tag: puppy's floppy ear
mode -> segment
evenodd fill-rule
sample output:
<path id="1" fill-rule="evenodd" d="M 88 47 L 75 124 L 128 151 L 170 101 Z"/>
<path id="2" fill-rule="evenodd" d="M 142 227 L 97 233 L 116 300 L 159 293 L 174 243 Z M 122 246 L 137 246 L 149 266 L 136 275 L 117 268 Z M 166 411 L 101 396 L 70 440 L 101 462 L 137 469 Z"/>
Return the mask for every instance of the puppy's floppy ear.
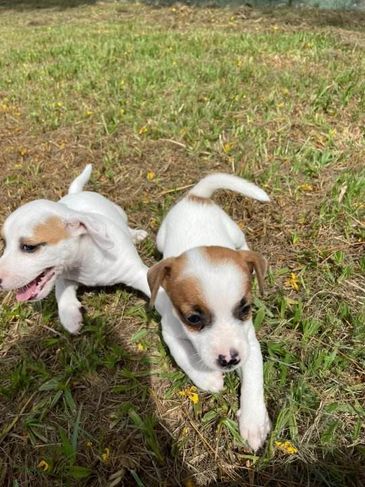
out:
<path id="1" fill-rule="evenodd" d="M 150 305 L 151 309 L 154 306 L 159 288 L 164 286 L 166 280 L 171 274 L 171 269 L 174 259 L 175 258 L 167 258 L 154 265 L 148 270 L 147 277 L 149 287 L 151 292 Z"/>
<path id="2" fill-rule="evenodd" d="M 72 236 L 76 236 L 86 234 L 88 234 L 99 247 L 106 250 L 113 248 L 114 244 L 108 234 L 106 224 L 97 216 L 90 213 L 75 212 L 75 214 L 70 218 L 65 221 L 66 227 Z"/>
<path id="3" fill-rule="evenodd" d="M 256 276 L 259 288 L 261 295 L 265 294 L 264 293 L 264 279 L 266 275 L 268 264 L 267 260 L 260 254 L 256 252 L 252 251 L 243 250 L 239 252 L 243 261 L 247 264 L 251 272 L 255 271 Z"/>

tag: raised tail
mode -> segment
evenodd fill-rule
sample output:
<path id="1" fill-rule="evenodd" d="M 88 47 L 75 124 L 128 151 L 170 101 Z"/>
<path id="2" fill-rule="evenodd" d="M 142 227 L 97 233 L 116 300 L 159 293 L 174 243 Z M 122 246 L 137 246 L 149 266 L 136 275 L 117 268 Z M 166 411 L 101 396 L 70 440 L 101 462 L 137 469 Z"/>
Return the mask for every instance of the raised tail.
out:
<path id="1" fill-rule="evenodd" d="M 68 194 L 73 194 L 81 192 L 86 183 L 89 181 L 92 170 L 92 164 L 87 164 L 81 174 L 75 178 L 72 182 L 69 187 Z"/>
<path id="2" fill-rule="evenodd" d="M 219 189 L 225 189 L 240 193 L 248 197 L 264 202 L 269 202 L 270 199 L 266 192 L 254 184 L 240 177 L 233 175 L 222 173 L 215 173 L 205 177 L 192 188 L 187 194 L 202 198 L 210 198 L 215 191 Z"/>

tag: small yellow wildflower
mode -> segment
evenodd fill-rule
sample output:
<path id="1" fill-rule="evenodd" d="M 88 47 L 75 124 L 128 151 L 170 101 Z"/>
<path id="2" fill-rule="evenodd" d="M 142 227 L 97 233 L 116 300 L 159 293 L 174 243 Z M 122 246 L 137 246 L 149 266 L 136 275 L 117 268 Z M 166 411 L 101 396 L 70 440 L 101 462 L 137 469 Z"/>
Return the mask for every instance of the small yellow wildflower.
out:
<path id="1" fill-rule="evenodd" d="M 42 460 L 38 463 L 37 468 L 45 472 L 49 470 L 50 468 L 49 464 L 44 460 Z"/>
<path id="2" fill-rule="evenodd" d="M 297 453 L 298 451 L 298 449 L 289 441 L 283 441 L 285 442 L 279 441 L 275 441 L 275 446 L 281 451 L 289 455 L 293 455 Z"/>
<path id="3" fill-rule="evenodd" d="M 231 152 L 234 146 L 234 144 L 232 143 L 227 143 L 223 144 L 223 151 L 227 154 Z"/>
<path id="4" fill-rule="evenodd" d="M 21 148 L 20 148 L 18 152 L 19 152 L 20 156 L 22 156 L 22 157 L 27 155 L 28 153 L 28 149 L 23 147 Z"/>
<path id="5" fill-rule="evenodd" d="M 139 351 L 143 351 L 145 350 L 145 346 L 141 343 L 137 343 L 136 346 L 137 350 Z"/>
<path id="6" fill-rule="evenodd" d="M 285 285 L 288 287 L 290 287 L 296 291 L 300 290 L 299 289 L 299 278 L 296 274 L 292 272 L 290 275 L 290 277 L 285 281 Z"/>
<path id="7" fill-rule="evenodd" d="M 103 463 L 108 463 L 110 459 L 110 450 L 109 448 L 105 448 L 103 453 L 101 455 L 101 459 Z"/>
<path id="8" fill-rule="evenodd" d="M 148 170 L 146 177 L 148 181 L 151 181 L 155 179 L 156 175 L 154 171 L 150 170 L 149 172 Z"/>
<path id="9" fill-rule="evenodd" d="M 148 130 L 149 130 L 147 126 L 144 126 L 139 129 L 139 134 L 142 135 L 148 132 Z"/>
<path id="10" fill-rule="evenodd" d="M 63 107 L 63 103 L 58 101 L 58 103 L 57 101 L 54 105 L 56 106 L 54 107 L 61 108 Z"/>
<path id="11" fill-rule="evenodd" d="M 154 230 L 156 230 L 158 228 L 159 224 L 158 220 L 155 218 L 151 218 L 149 222 L 150 227 Z"/>
<path id="12" fill-rule="evenodd" d="M 300 185 L 299 184 L 298 189 L 304 192 L 312 192 L 313 190 L 313 186 L 311 184 L 305 183 Z"/>
<path id="13" fill-rule="evenodd" d="M 88 110 L 84 112 L 84 115 L 87 117 L 91 117 L 94 113 L 93 111 L 89 110 Z"/>
<path id="14" fill-rule="evenodd" d="M 187 397 L 193 404 L 197 404 L 199 401 L 199 396 L 197 392 L 197 388 L 195 386 L 191 386 L 191 387 L 185 389 L 179 392 L 179 395 L 182 397 Z"/>
<path id="15" fill-rule="evenodd" d="M 87 441 L 86 444 L 87 447 L 91 448 L 93 445 L 91 441 Z"/>

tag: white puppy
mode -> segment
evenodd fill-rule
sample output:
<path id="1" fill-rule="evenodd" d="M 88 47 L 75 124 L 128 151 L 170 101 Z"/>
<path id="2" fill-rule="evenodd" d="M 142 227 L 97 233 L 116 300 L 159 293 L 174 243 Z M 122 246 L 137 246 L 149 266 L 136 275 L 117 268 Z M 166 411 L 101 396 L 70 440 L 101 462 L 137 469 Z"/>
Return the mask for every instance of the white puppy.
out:
<path id="1" fill-rule="evenodd" d="M 17 301 L 36 301 L 45 298 L 55 285 L 60 321 L 70 333 L 77 333 L 82 324 L 82 307 L 76 296 L 76 291 L 79 284 L 87 286 L 107 286 L 122 283 L 135 288 L 149 296 L 149 290 L 146 277 L 147 268 L 141 260 L 132 242 L 143 240 L 147 234 L 141 230 L 133 230 L 128 227 L 126 214 L 121 208 L 97 193 L 82 191 L 91 174 L 92 166 L 88 165 L 80 175 L 72 182 L 67 195 L 57 202 L 46 200 L 38 200 L 27 203 L 16 210 L 6 219 L 2 231 L 6 246 L 3 255 L 0 259 L 0 288 L 7 290 L 16 289 Z"/>
<path id="2" fill-rule="evenodd" d="M 251 288 L 252 274 L 254 270 L 261 292 L 267 266 L 266 260 L 260 255 L 249 250 L 243 233 L 221 208 L 209 199 L 215 190 L 222 188 L 232 190 L 261 201 L 269 201 L 267 194 L 255 185 L 236 176 L 218 173 L 210 175 L 202 180 L 179 202 L 171 209 L 162 223 L 157 236 L 157 246 L 165 259 L 148 270 L 148 280 L 151 291 L 151 302 L 161 314 L 162 332 L 164 339 L 177 363 L 197 386 L 206 391 L 217 392 L 223 388 L 223 373 L 235 369 L 242 373 L 242 380 L 239 419 L 240 433 L 252 449 L 257 450 L 263 443 L 270 429 L 270 422 L 264 402 L 262 357 L 252 321 L 251 305 L 252 299 Z"/>

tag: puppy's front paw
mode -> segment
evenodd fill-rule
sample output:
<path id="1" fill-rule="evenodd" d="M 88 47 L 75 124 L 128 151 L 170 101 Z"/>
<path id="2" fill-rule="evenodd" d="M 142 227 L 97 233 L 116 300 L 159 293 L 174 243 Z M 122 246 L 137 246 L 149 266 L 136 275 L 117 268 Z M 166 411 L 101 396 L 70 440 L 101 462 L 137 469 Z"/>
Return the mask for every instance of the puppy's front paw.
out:
<path id="1" fill-rule="evenodd" d="M 199 376 L 191 377 L 196 386 L 200 389 L 207 392 L 216 393 L 222 390 L 224 385 L 223 374 L 217 370 L 217 372 L 204 372 L 199 374 Z"/>
<path id="2" fill-rule="evenodd" d="M 255 411 L 238 411 L 237 416 L 239 420 L 239 427 L 242 438 L 246 440 L 250 448 L 255 451 L 259 449 L 264 443 L 267 436 L 271 429 L 271 423 L 265 406 L 263 409 L 259 408 Z"/>
<path id="3" fill-rule="evenodd" d="M 82 326 L 83 316 L 82 311 L 83 313 L 83 307 L 80 305 L 73 305 L 75 306 L 70 306 L 66 308 L 59 309 L 59 317 L 61 322 L 65 329 L 66 329 L 72 334 L 77 334 Z"/>
<path id="4" fill-rule="evenodd" d="M 149 234 L 145 231 L 140 229 L 134 229 L 132 230 L 131 231 L 132 235 L 132 239 L 133 243 L 137 243 L 143 241 L 148 235 Z"/>

